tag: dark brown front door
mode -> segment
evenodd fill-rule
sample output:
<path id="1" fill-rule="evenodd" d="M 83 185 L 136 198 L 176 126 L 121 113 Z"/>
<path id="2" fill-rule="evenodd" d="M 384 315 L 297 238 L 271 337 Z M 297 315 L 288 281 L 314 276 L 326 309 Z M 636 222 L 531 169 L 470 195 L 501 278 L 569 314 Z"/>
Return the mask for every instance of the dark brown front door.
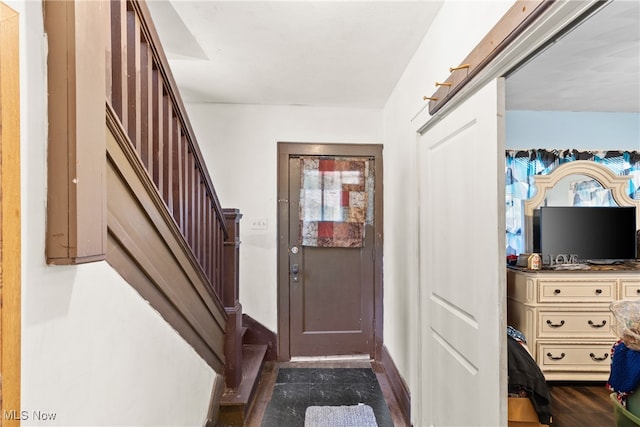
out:
<path id="1" fill-rule="evenodd" d="M 382 304 L 381 297 L 381 271 L 382 231 L 377 225 L 382 223 L 382 199 L 381 184 L 382 168 L 381 147 L 376 145 L 300 144 L 279 143 L 279 150 L 279 302 L 279 326 L 280 358 L 284 360 L 298 356 L 361 355 L 375 356 L 377 343 L 381 345 Z M 373 224 L 366 225 L 363 247 L 315 247 L 301 244 L 300 227 L 301 156 L 353 158 L 367 158 L 375 177 Z"/>

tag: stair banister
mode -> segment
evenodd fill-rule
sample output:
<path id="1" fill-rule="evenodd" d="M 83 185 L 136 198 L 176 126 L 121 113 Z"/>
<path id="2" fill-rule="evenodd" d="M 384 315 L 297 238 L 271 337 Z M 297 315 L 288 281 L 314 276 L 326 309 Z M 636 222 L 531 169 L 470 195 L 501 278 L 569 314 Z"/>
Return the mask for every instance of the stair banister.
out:
<path id="1" fill-rule="evenodd" d="M 225 348 L 225 379 L 227 388 L 236 389 L 242 380 L 242 307 L 239 301 L 239 250 L 240 246 L 239 231 L 239 225 L 242 214 L 236 209 L 225 209 L 224 212 L 229 233 L 224 245 L 224 278 L 223 301 L 228 318 L 226 325 Z"/>

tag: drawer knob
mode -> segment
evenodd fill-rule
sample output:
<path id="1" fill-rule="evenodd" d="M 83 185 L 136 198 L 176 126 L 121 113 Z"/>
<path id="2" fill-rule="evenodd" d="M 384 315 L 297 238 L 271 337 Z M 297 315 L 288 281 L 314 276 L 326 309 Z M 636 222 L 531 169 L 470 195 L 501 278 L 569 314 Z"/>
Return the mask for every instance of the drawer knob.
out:
<path id="1" fill-rule="evenodd" d="M 639 294 L 640 294 L 640 288 L 638 288 L 637 290 L 636 288 L 636 293 Z"/>
<path id="2" fill-rule="evenodd" d="M 551 320 L 547 320 L 546 322 L 549 327 L 556 328 L 562 327 L 565 323 L 565 321 L 563 320 L 560 321 L 560 323 L 554 324 Z"/>
<path id="3" fill-rule="evenodd" d="M 602 294 L 603 290 L 602 292 L 602 289 L 596 289 L 595 291 L 596 295 L 598 295 Z"/>
<path id="4" fill-rule="evenodd" d="M 597 357 L 594 353 L 590 353 L 590 356 L 593 361 L 597 361 L 598 362 L 606 360 L 608 356 L 608 354 L 606 353 L 601 357 Z"/>
<path id="5" fill-rule="evenodd" d="M 561 290 L 559 289 L 555 289 L 554 292 L 555 295 L 557 295 L 561 293 Z"/>
<path id="6" fill-rule="evenodd" d="M 599 324 L 595 324 L 592 320 L 589 320 L 588 323 L 591 327 L 596 328 L 601 328 L 605 326 L 607 322 L 605 321 L 607 320 L 601 320 L 603 321 Z"/>
<path id="7" fill-rule="evenodd" d="M 553 356 L 553 354 L 549 352 L 549 353 L 546 354 L 549 359 L 554 360 L 561 360 L 565 357 L 565 353 L 561 353 L 561 355 L 559 356 Z"/>

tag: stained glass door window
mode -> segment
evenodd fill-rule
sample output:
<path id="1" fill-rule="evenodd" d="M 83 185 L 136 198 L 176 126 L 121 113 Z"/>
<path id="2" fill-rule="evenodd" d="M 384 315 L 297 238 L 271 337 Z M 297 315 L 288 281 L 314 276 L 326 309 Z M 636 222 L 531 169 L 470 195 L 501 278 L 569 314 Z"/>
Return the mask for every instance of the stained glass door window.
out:
<path id="1" fill-rule="evenodd" d="M 328 247 L 363 247 L 366 225 L 373 225 L 374 180 L 373 169 L 369 158 L 328 157 L 306 156 L 301 158 L 300 219 L 300 244 L 305 246 Z"/>

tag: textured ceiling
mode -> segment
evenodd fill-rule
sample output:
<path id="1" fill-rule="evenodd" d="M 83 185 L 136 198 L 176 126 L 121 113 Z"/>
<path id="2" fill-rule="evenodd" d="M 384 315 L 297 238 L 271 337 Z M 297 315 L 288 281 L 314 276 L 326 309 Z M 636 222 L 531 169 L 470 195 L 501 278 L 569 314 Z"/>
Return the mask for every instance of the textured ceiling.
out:
<path id="1" fill-rule="evenodd" d="M 438 1 L 188 1 L 174 0 L 170 2 L 155 0 L 148 4 L 183 99 L 188 102 L 346 106 L 379 108 L 383 106 L 426 32 L 442 2 Z"/>
<path id="2" fill-rule="evenodd" d="M 152 0 L 148 3 L 183 98 L 187 102 L 339 106 L 382 108 L 441 5 L 441 1 L 229 1 Z M 507 79 L 507 110 L 621 111 L 640 112 L 640 0 L 614 0 L 589 19 L 561 38 Z"/>
<path id="3" fill-rule="evenodd" d="M 507 79 L 507 109 L 511 110 L 623 112 L 640 112 L 640 0 L 615 0 L 551 45 L 544 51 Z"/>

